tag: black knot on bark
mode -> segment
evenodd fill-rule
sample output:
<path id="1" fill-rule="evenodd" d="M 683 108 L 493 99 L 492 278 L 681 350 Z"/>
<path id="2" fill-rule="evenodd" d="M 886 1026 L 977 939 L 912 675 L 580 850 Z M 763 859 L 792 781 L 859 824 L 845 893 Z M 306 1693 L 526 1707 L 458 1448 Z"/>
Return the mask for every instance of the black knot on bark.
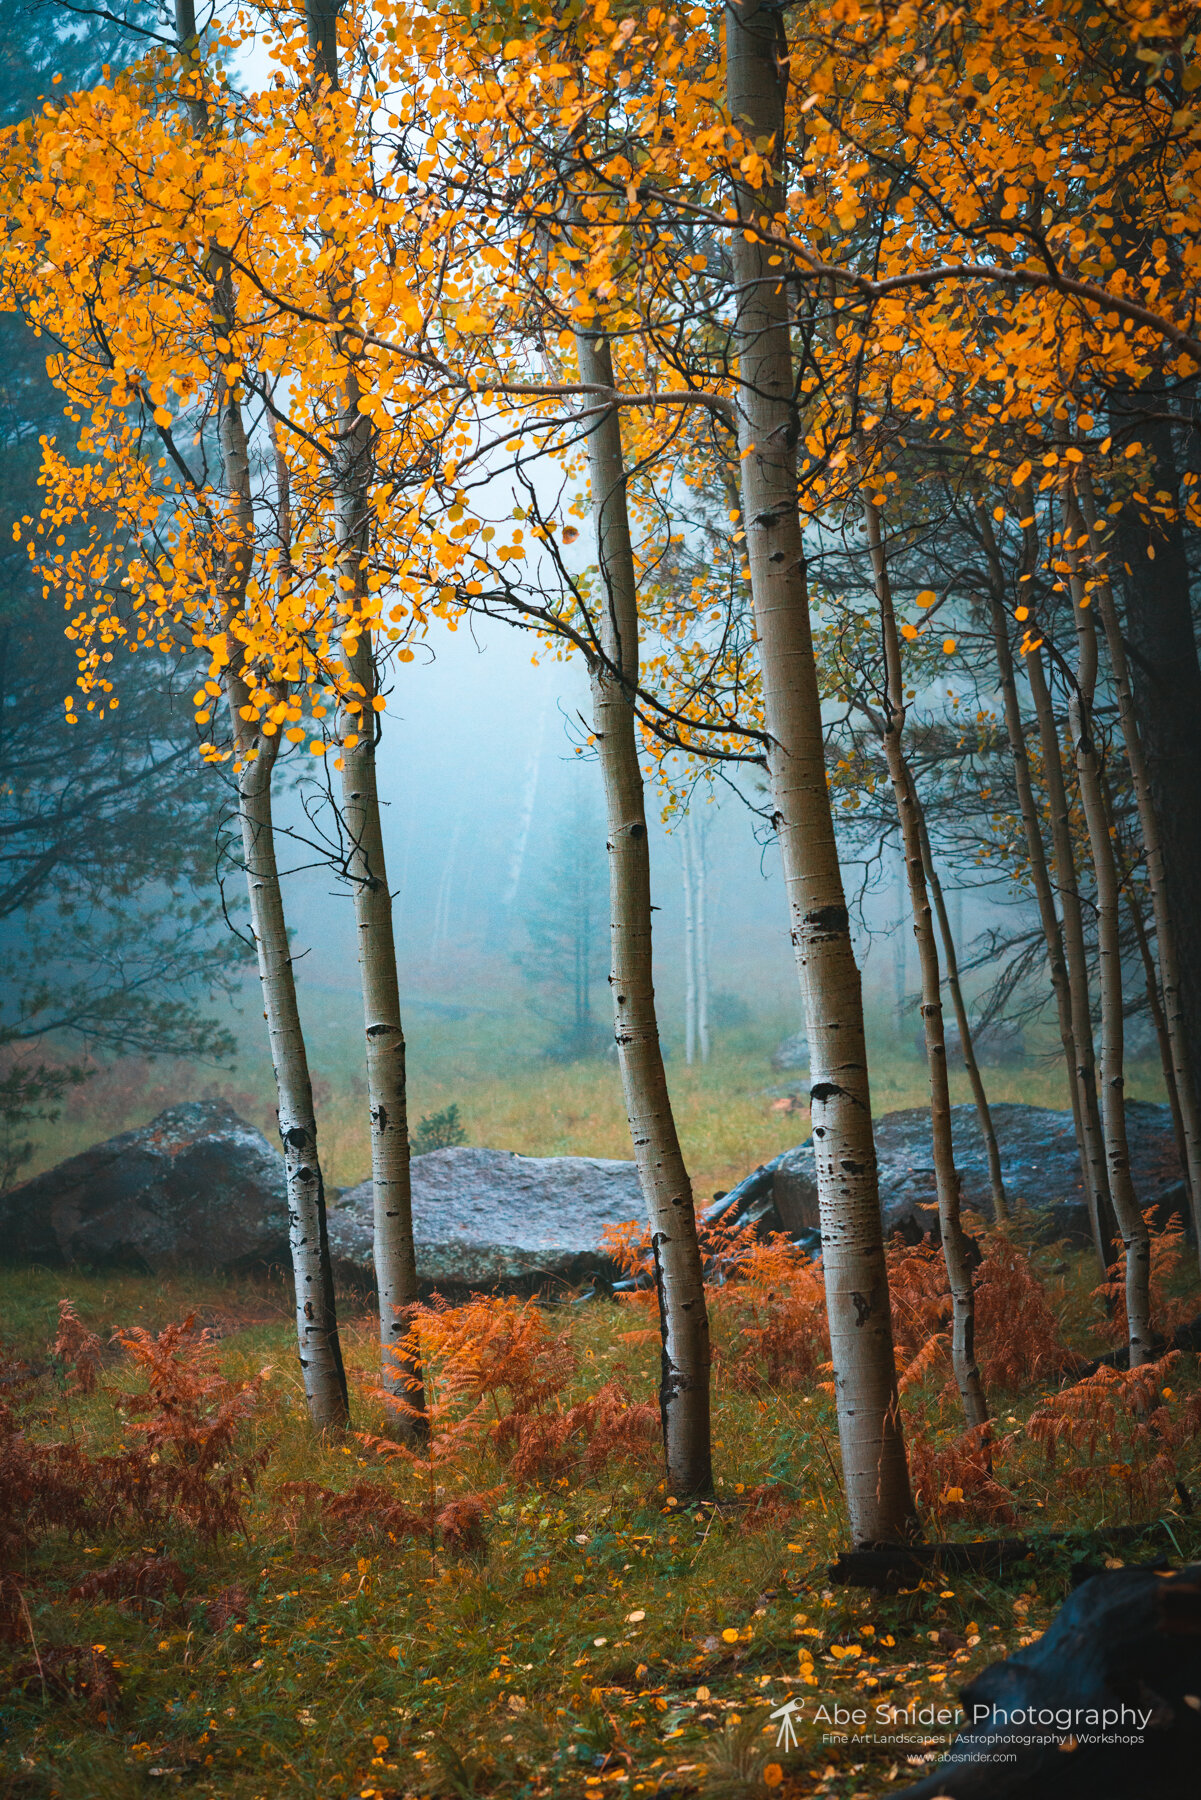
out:
<path id="1" fill-rule="evenodd" d="M 816 930 L 833 933 L 847 932 L 849 925 L 849 917 L 845 905 L 834 904 L 826 906 L 804 916 L 804 924 Z"/>

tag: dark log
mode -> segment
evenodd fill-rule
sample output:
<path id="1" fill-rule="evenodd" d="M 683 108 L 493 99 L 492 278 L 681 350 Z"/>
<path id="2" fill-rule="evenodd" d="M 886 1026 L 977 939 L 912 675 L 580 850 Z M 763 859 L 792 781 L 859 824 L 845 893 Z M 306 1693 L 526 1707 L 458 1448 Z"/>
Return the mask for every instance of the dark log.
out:
<path id="1" fill-rule="evenodd" d="M 1069 1596 L 1044 1636 L 1011 1657 L 988 1668 L 959 1692 L 966 1723 L 946 1759 L 931 1775 L 896 1796 L 896 1800 L 1156 1800 L 1194 1800 L 1201 1789 L 1201 1563 L 1170 1573 L 1131 1567 L 1095 1575 Z"/>
<path id="2" fill-rule="evenodd" d="M 1091 1547 L 1080 1534 L 1041 1533 L 1026 1539 L 1014 1538 L 907 1544 L 878 1544 L 840 1552 L 836 1562 L 828 1566 L 827 1575 L 831 1585 L 893 1590 L 907 1583 L 916 1583 L 934 1568 L 948 1573 L 972 1571 L 997 1577 L 1072 1549 L 1082 1552 L 1081 1560 L 1072 1565 L 1076 1581 L 1092 1574 L 1095 1566 L 1082 1555 Z M 1108 1546 L 1142 1541 L 1165 1529 L 1160 1520 L 1142 1524 L 1107 1528 L 1097 1536 Z"/>
<path id="3" fill-rule="evenodd" d="M 1025 1539 L 995 1539 L 976 1542 L 951 1542 L 904 1545 L 877 1545 L 839 1553 L 837 1561 L 828 1567 L 828 1580 L 835 1586 L 854 1586 L 878 1589 L 894 1588 L 907 1580 L 916 1582 L 934 1567 L 950 1572 L 970 1570 L 995 1575 L 1016 1564 L 1034 1560 L 1038 1547 Z"/>

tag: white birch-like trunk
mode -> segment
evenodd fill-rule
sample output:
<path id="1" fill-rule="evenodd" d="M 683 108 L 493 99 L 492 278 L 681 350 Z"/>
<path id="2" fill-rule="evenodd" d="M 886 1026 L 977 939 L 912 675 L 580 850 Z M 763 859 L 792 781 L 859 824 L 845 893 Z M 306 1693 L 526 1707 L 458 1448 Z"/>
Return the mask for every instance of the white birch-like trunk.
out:
<path id="1" fill-rule="evenodd" d="M 540 774 L 547 710 L 545 705 L 539 713 L 534 741 L 527 764 L 524 785 L 515 826 L 505 886 L 500 900 L 506 915 L 514 904 L 520 887 L 535 809 Z"/>
<path id="2" fill-rule="evenodd" d="M 406 1051 L 399 997 L 391 895 L 387 880 L 376 779 L 375 663 L 368 631 L 346 645 L 345 655 L 352 678 L 362 693 L 362 712 L 344 711 L 342 718 L 342 814 L 349 845 L 346 870 L 353 892 L 364 1016 L 366 1072 L 371 1134 L 373 1201 L 373 1256 L 378 1296 L 382 1386 L 405 1404 L 400 1429 L 419 1439 L 425 1432 L 422 1368 L 409 1334 L 419 1292 L 413 1235 L 407 1102 Z"/>
<path id="3" fill-rule="evenodd" d="M 1009 1215 L 998 1143 L 986 1090 L 976 1053 L 959 975 L 956 941 L 949 919 L 942 886 L 933 857 L 925 814 L 914 788 L 926 880 L 942 940 L 947 986 L 951 994 L 967 1074 L 986 1151 L 994 1216 L 994 1221 L 1001 1226 L 1008 1225 Z"/>
<path id="4" fill-rule="evenodd" d="M 702 1064 L 708 1063 L 710 1055 L 708 939 L 707 934 L 707 873 L 704 830 L 693 827 L 693 867 L 695 955 L 696 1025 L 697 1050 Z"/>
<path id="5" fill-rule="evenodd" d="M 697 1052 L 697 974 L 693 839 L 690 815 L 685 815 L 681 832 L 681 861 L 684 919 L 685 1011 L 685 1061 L 687 1066 L 692 1066 Z"/>
<path id="6" fill-rule="evenodd" d="M 904 852 L 902 848 L 898 853 L 899 859 L 896 872 L 895 887 L 897 922 L 892 935 L 892 956 L 895 1018 L 898 1030 L 901 1029 L 905 1013 L 908 957 L 908 932 L 906 922 L 908 897 L 905 870 Z"/>
<path id="7" fill-rule="evenodd" d="M 277 1093 L 277 1113 L 284 1163 L 299 1356 L 310 1418 L 319 1430 L 340 1431 L 349 1425 L 348 1391 L 338 1330 L 327 1231 L 326 1205 L 309 1068 L 297 1001 L 292 961 L 275 852 L 271 788 L 279 738 L 257 737 L 240 716 L 249 699 L 245 683 L 232 676 L 225 683 L 238 759 L 238 808 L 251 918 Z"/>
<path id="8" fill-rule="evenodd" d="M 319 1430 L 342 1430 L 349 1422 L 348 1394 L 337 1325 L 311 1084 L 296 996 L 274 842 L 270 784 L 279 742 L 256 738 L 248 715 L 249 692 L 239 671 L 231 665 L 223 679 L 237 761 L 239 817 L 251 918 L 277 1090 L 277 1114 L 283 1149 L 299 1353 L 310 1416 Z M 225 550 L 222 601 L 227 620 L 243 602 L 255 555 L 255 516 L 250 484 L 249 444 L 235 380 L 227 375 L 236 301 L 230 262 L 214 247 L 207 258 L 218 402 L 217 434 L 230 540 Z M 177 43 L 185 72 L 196 74 L 200 64 L 193 0 L 177 0 L 175 15 Z M 197 138 L 207 134 L 210 116 L 200 94 L 188 98 L 189 119 Z"/>
<path id="9" fill-rule="evenodd" d="M 668 1483 L 677 1494 L 700 1494 L 712 1489 L 709 1328 L 692 1188 L 678 1139 L 665 1076 L 654 1001 L 649 848 L 634 702 L 639 670 L 639 629 L 636 580 L 626 501 L 626 478 L 618 412 L 600 411 L 588 428 L 586 447 L 600 571 L 602 653 L 591 670 L 593 725 L 606 795 L 611 910 L 611 984 L 617 1048 L 634 1155 L 651 1226 L 661 1333 L 660 1408 Z M 581 381 L 606 387 L 614 385 L 608 340 L 579 331 L 576 340 Z"/>
<path id="10" fill-rule="evenodd" d="M 1043 667 L 1041 650 L 1036 647 L 1026 652 L 1025 665 L 1039 729 L 1045 778 L 1050 804 L 1052 851 L 1061 912 L 1076 1058 L 1076 1081 L 1087 1162 L 1083 1170 L 1095 1248 L 1102 1271 L 1108 1270 L 1113 1221 L 1108 1169 L 1098 1095 L 1089 978 L 1081 902 L 1057 722 Z"/>
<path id="11" fill-rule="evenodd" d="M 900 1419 L 858 968 L 855 964 L 827 785 L 821 703 L 813 648 L 797 487 L 795 375 L 785 283 L 767 248 L 737 225 L 730 240 L 736 298 L 737 410 L 743 520 L 759 652 L 774 826 L 780 843 L 810 1055 L 811 1111 L 844 1489 L 851 1532 L 857 1544 L 901 1539 L 912 1530 L 913 1508 Z M 777 164 L 783 158 L 785 61 L 778 12 L 749 0 L 726 6 L 727 99 L 734 122 Z M 783 196 L 775 183 L 757 189 L 738 184 L 735 195 L 742 226 L 769 221 L 783 211 Z"/>
<path id="12" fill-rule="evenodd" d="M 1153 1023 L 1181 1167 L 1187 1169 L 1188 1163 L 1184 1122 L 1175 1080 L 1172 1048 L 1162 1001 L 1158 974 L 1133 876 L 1120 871 L 1120 880 L 1125 889 L 1127 904 L 1144 972 L 1144 986 Z M 1112 817 L 1113 809 L 1107 790 L 1106 795 L 1107 807 Z"/>
<path id="13" fill-rule="evenodd" d="M 359 409 L 358 343 L 342 326 L 354 299 L 353 273 L 338 263 L 329 274 L 331 333 L 344 367 L 334 462 L 334 509 L 342 596 L 352 610 L 343 638 L 343 654 L 351 689 L 340 710 L 343 822 L 349 843 L 346 870 L 354 898 L 366 1044 L 366 1071 L 371 1132 L 373 1200 L 373 1256 L 378 1296 L 382 1386 L 404 1406 L 397 1429 L 414 1441 L 425 1437 L 427 1426 L 422 1368 L 410 1331 L 418 1287 L 412 1220 L 405 1042 L 400 1011 L 392 905 L 384 854 L 376 774 L 378 711 L 377 669 L 371 631 L 362 620 L 368 603 L 367 562 L 370 545 L 371 422 Z M 315 89 L 338 87 L 337 7 L 324 0 L 305 0 Z"/>
<path id="14" fill-rule="evenodd" d="M 1088 1184 L 1090 1163 L 1082 1115 L 1069 980 L 1038 807 L 1036 802 L 1008 632 L 1007 617 L 998 579 L 991 585 L 988 604 L 1019 811 L 1025 837 L 1032 884 L 1038 906 L 1065 1065 L 1082 1179 Z"/>
<path id="15" fill-rule="evenodd" d="M 1088 603 L 1078 560 L 1083 524 L 1069 494 L 1065 489 L 1061 517 L 1079 652 L 1069 710 L 1080 797 L 1087 829 L 1096 890 L 1097 936 L 1102 1029 L 1101 1083 L 1103 1128 L 1111 1199 L 1124 1246 L 1129 1362 L 1132 1368 L 1153 1359 L 1149 1295 L 1150 1250 L 1149 1233 L 1134 1191 L 1127 1138 L 1124 1099 L 1124 1026 L 1118 880 L 1108 812 L 1102 788 L 1100 756 L 1094 733 L 1093 707 L 1099 665 L 1093 609 Z"/>
<path id="16" fill-rule="evenodd" d="M 927 842 L 916 786 L 904 752 L 903 735 L 906 715 L 900 646 L 877 507 L 865 499 L 864 510 L 880 618 L 885 667 L 886 712 L 879 724 L 901 829 L 922 984 L 921 1010 L 929 1079 L 933 1157 L 942 1248 L 952 1300 L 951 1359 L 968 1429 L 987 1423 L 988 1412 L 975 1352 L 974 1282 L 961 1220 L 959 1173 L 955 1163 L 938 952 L 927 878 Z"/>
<path id="17" fill-rule="evenodd" d="M 1094 497 L 1087 465 L 1080 465 L 1078 497 L 1090 543 L 1094 577 L 1091 590 L 1098 602 L 1115 688 L 1124 743 L 1134 789 L 1146 859 L 1147 877 L 1151 895 L 1160 973 L 1160 996 L 1169 1051 L 1168 1061 L 1185 1150 L 1185 1164 L 1196 1243 L 1201 1256 L 1201 1115 L 1183 1015 L 1176 926 L 1167 897 L 1161 836 L 1136 715 L 1126 651 L 1099 530 Z"/>

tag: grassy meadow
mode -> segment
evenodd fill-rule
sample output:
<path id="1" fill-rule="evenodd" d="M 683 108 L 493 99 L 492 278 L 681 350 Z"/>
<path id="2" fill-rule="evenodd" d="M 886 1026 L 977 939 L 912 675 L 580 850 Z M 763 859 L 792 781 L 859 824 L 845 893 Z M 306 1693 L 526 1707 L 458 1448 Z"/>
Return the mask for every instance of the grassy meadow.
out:
<path id="1" fill-rule="evenodd" d="M 559 1064 L 543 1053 L 544 1032 L 513 995 L 513 1007 L 444 1009 L 463 1017 L 442 1017 L 417 1004 L 407 1014 L 411 1123 L 457 1104 L 468 1143 L 538 1156 L 574 1154 L 628 1159 L 630 1150 L 618 1069 L 612 1056 Z M 771 1052 L 797 1024 L 792 1014 L 767 1012 L 752 1025 L 716 1032 L 709 1063 L 686 1066 L 679 1045 L 667 1034 L 669 1082 L 680 1135 L 699 1200 L 725 1190 L 761 1162 L 809 1136 L 807 1109 L 782 1110 L 803 1079 L 771 1068 Z M 128 1058 L 97 1067 L 90 1080 L 68 1097 L 57 1120 L 33 1128 L 36 1150 L 27 1172 L 35 1173 L 107 1136 L 147 1122 L 163 1107 L 187 1098 L 222 1098 L 276 1142 L 272 1077 L 260 1042 L 259 1021 L 248 1000 L 235 1067 L 226 1071 L 180 1061 Z M 366 1097 L 354 996 L 319 994 L 309 1002 L 320 1010 L 309 1035 L 321 1147 L 328 1184 L 343 1188 L 361 1181 L 371 1168 Z M 874 1112 L 929 1104 L 925 1064 L 913 1049 L 912 1034 L 899 1035 L 879 1012 L 868 1020 Z M 1036 1031 L 1026 1063 L 984 1071 L 991 1098 L 1060 1108 L 1068 1105 L 1059 1062 L 1047 1041 Z M 1130 1062 L 1126 1089 L 1131 1098 L 1162 1100 L 1162 1078 L 1157 1063 Z M 952 1096 L 957 1103 L 971 1100 L 965 1074 L 952 1073 Z"/>

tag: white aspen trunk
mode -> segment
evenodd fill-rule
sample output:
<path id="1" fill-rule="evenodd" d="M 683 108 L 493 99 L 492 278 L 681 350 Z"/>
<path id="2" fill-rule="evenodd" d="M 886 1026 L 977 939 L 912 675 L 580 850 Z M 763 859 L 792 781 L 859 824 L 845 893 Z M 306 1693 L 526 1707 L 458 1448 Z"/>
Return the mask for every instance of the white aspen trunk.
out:
<path id="1" fill-rule="evenodd" d="M 916 786 L 904 752 L 903 737 L 906 714 L 899 640 L 877 507 L 865 499 L 864 510 L 880 617 L 884 656 L 887 712 L 879 723 L 902 834 L 922 984 L 921 1008 L 930 1088 L 933 1156 L 942 1247 L 952 1299 L 951 1363 L 969 1430 L 987 1422 L 988 1411 L 975 1353 L 974 1284 L 961 1220 L 959 1175 L 955 1162 L 938 953 L 926 874 L 927 846 Z"/>
<path id="2" fill-rule="evenodd" d="M 1076 1079 L 1087 1160 L 1083 1171 L 1097 1258 L 1103 1271 L 1108 1269 L 1113 1225 L 1108 1169 L 1098 1096 L 1089 980 L 1082 911 L 1058 729 L 1039 648 L 1033 648 L 1026 654 L 1025 665 L 1038 723 L 1051 816 L 1051 834 L 1056 883 L 1059 894 L 1076 1056 Z"/>
<path id="3" fill-rule="evenodd" d="M 257 737 L 240 716 L 249 699 L 244 682 L 231 676 L 225 684 L 238 756 L 238 806 L 251 918 L 277 1093 L 277 1114 L 284 1161 L 299 1355 L 310 1418 L 319 1430 L 338 1431 L 349 1426 L 348 1392 L 337 1322 L 327 1231 L 326 1206 L 309 1069 L 299 1012 L 274 842 L 271 785 L 279 738 Z"/>
<path id="4" fill-rule="evenodd" d="M 270 788 L 279 739 L 257 738 L 247 717 L 249 693 L 237 667 L 228 667 L 223 679 L 237 761 L 239 817 L 251 917 L 277 1092 L 277 1116 L 283 1149 L 299 1354 L 310 1417 L 318 1430 L 341 1430 L 349 1424 L 348 1393 L 338 1331 L 311 1083 L 297 1002 L 274 841 Z M 232 540 L 225 550 L 222 601 L 227 621 L 244 600 L 256 549 L 248 438 L 236 385 L 226 374 L 236 301 L 229 259 L 211 249 L 205 270 L 211 284 L 210 317 L 215 342 L 225 340 L 227 350 L 213 349 L 218 389 L 218 436 L 222 482 Z M 177 42 L 184 69 L 193 75 L 201 68 L 193 0 L 177 0 L 175 12 Z M 187 101 L 190 123 L 197 138 L 207 134 L 210 115 L 198 92 Z M 280 482 L 281 538 L 286 534 L 287 480 Z M 278 478 L 282 460 L 275 445 Z"/>
<path id="5" fill-rule="evenodd" d="M 434 921 L 431 942 L 431 958 L 436 956 L 443 948 L 449 938 L 449 922 L 455 865 L 463 824 L 463 813 L 461 808 L 452 831 L 435 902 Z"/>
<path id="6" fill-rule="evenodd" d="M 1061 517 L 1079 655 L 1069 707 L 1080 796 L 1088 834 L 1096 890 L 1097 936 L 1102 1026 L 1102 1115 L 1111 1199 L 1125 1250 L 1125 1287 L 1130 1367 L 1139 1365 L 1153 1358 L 1149 1297 L 1150 1248 L 1148 1231 L 1135 1195 L 1129 1159 L 1124 1106 L 1124 1027 L 1118 881 L 1108 814 L 1102 790 L 1100 760 L 1093 729 L 1093 710 L 1098 662 L 1094 615 L 1085 595 L 1078 557 L 1081 521 L 1065 489 Z"/>
<path id="7" fill-rule="evenodd" d="M 391 896 L 387 881 L 376 780 L 375 664 L 368 631 L 344 651 L 352 678 L 362 691 L 363 711 L 342 713 L 342 812 L 349 845 L 346 872 L 353 890 L 364 1015 L 368 1101 L 371 1127 L 373 1202 L 373 1255 L 378 1295 L 382 1385 L 408 1408 L 399 1427 L 417 1439 L 425 1434 L 422 1368 L 408 1337 L 419 1290 L 413 1237 L 407 1104 L 406 1051 L 399 998 Z"/>
<path id="8" fill-rule="evenodd" d="M 684 917 L 685 1009 L 685 1062 L 690 1067 L 695 1060 L 697 1044 L 697 974 L 693 839 L 691 816 L 686 814 L 682 823 L 681 838 L 681 859 Z"/>
<path id="9" fill-rule="evenodd" d="M 942 885 L 934 863 L 925 814 L 913 784 L 926 879 L 938 924 L 943 947 L 947 986 L 951 994 L 966 1069 L 986 1150 L 995 1223 L 1004 1226 L 1009 1223 L 1009 1215 L 999 1149 L 986 1090 L 975 1051 L 973 1038 L 960 982 L 955 938 L 948 915 Z"/>
<path id="10" fill-rule="evenodd" d="M 1100 535 L 1088 465 L 1080 465 L 1077 496 L 1089 536 L 1094 575 L 1092 590 L 1098 603 L 1110 661 L 1128 763 L 1133 784 L 1146 857 L 1148 883 L 1151 895 L 1160 973 L 1160 996 L 1169 1052 L 1168 1061 L 1185 1151 L 1184 1159 L 1197 1250 L 1201 1257 L 1201 1115 L 1183 1015 L 1176 926 L 1167 900 L 1162 841 L 1136 715 L 1127 656 Z"/>
<path id="11" fill-rule="evenodd" d="M 907 895 L 904 853 L 901 848 L 896 874 L 895 887 L 897 907 L 897 923 L 893 933 L 892 952 L 894 995 L 894 1006 L 897 1028 L 901 1029 L 904 1017 L 906 1000 L 908 931 L 906 927 Z"/>
<path id="12" fill-rule="evenodd" d="M 605 786 L 608 833 L 612 954 L 610 979 L 619 1062 L 634 1154 L 651 1225 L 661 1332 L 660 1408 L 668 1483 L 676 1494 L 698 1494 L 712 1490 L 709 1328 L 692 1188 L 678 1139 L 665 1076 L 654 1001 L 649 850 L 634 701 L 640 667 L 636 577 L 629 528 L 619 414 L 615 409 L 599 413 L 588 429 L 586 447 L 601 580 L 600 658 L 591 669 L 594 732 Z M 614 386 L 608 340 L 581 332 L 576 337 L 581 381 L 606 387 Z"/>
<path id="13" fill-rule="evenodd" d="M 696 1027 L 697 1050 L 702 1064 L 708 1063 L 710 1055 L 709 1005 L 709 973 L 707 927 L 707 876 L 704 829 L 694 829 L 693 844 L 693 862 L 695 953 Z"/>
<path id="14" fill-rule="evenodd" d="M 1184 1124 L 1175 1082 L 1172 1050 L 1160 991 L 1158 975 L 1132 871 L 1128 872 L 1119 867 L 1119 884 L 1124 890 L 1144 973 L 1144 985 L 1155 1033 L 1181 1169 L 1187 1168 L 1187 1153 Z M 1112 818 L 1114 811 L 1107 784 L 1105 784 L 1106 807 Z"/>
<path id="15" fill-rule="evenodd" d="M 1034 796 L 1025 732 L 1018 695 L 1004 602 L 1000 591 L 999 570 L 994 563 L 988 603 L 1019 810 L 1046 950 L 1049 974 L 1055 999 L 1082 1177 L 1088 1188 L 1090 1163 L 1082 1115 L 1069 980 L 1037 803 Z M 1095 1204 L 1089 1216 L 1095 1216 Z"/>
<path id="16" fill-rule="evenodd" d="M 534 815 L 539 781 L 547 714 L 547 709 L 544 705 L 538 717 L 533 746 L 527 764 L 524 784 L 501 904 L 506 913 L 512 908 L 518 894 Z"/>
<path id="17" fill-rule="evenodd" d="M 737 310 L 734 332 L 738 360 L 737 408 L 743 514 L 761 672 L 774 826 L 780 843 L 810 1055 L 811 1111 L 844 1489 L 851 1533 L 856 1544 L 902 1539 L 913 1529 L 913 1507 L 900 1418 L 865 1047 L 860 976 L 855 964 L 827 785 L 821 703 L 813 648 L 797 485 L 795 380 L 786 287 L 766 248 L 736 225 L 730 240 Z M 728 108 L 737 125 L 779 166 L 783 159 L 785 51 L 778 13 L 752 0 L 725 8 Z M 758 189 L 739 184 L 735 195 L 742 224 L 758 224 L 783 212 L 783 195 L 775 182 Z"/>
<path id="18" fill-rule="evenodd" d="M 426 1437 L 423 1369 L 409 1333 L 418 1290 L 412 1221 L 405 1042 L 400 1009 L 391 893 L 388 885 L 377 788 L 377 673 L 371 630 L 365 626 L 373 427 L 359 408 L 358 343 L 341 326 L 353 299 L 353 275 L 340 264 L 330 271 L 329 292 L 332 338 L 345 363 L 334 460 L 334 508 L 342 597 L 352 610 L 343 637 L 343 654 L 356 705 L 345 700 L 340 711 L 343 819 L 349 842 L 346 871 L 354 896 L 366 1043 L 366 1071 L 371 1131 L 373 1199 L 373 1254 L 378 1296 L 382 1386 L 405 1405 L 397 1429 L 415 1442 Z M 305 0 L 316 91 L 338 87 L 337 7 L 326 0 Z"/>

